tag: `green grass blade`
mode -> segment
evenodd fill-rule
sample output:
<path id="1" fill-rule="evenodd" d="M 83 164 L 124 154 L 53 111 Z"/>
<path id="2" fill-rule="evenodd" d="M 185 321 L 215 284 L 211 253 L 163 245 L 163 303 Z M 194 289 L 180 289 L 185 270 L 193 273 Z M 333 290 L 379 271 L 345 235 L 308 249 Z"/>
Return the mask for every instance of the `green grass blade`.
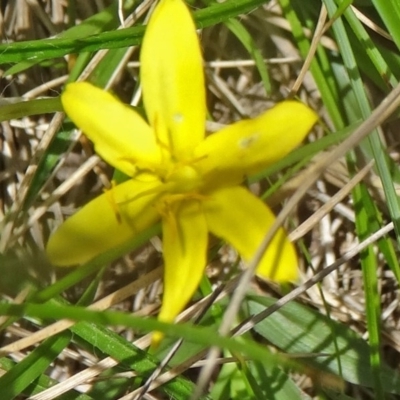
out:
<path id="1" fill-rule="evenodd" d="M 378 132 L 374 131 L 368 136 L 368 142 L 364 142 L 360 145 L 367 155 L 371 154 L 375 160 L 377 169 L 382 182 L 385 194 L 388 204 L 389 211 L 393 221 L 398 238 L 400 238 L 400 208 L 396 193 L 394 188 L 392 174 L 391 174 L 386 151 L 380 140 Z M 350 84 L 358 103 L 359 110 L 363 119 L 366 119 L 371 113 L 371 109 L 365 89 L 359 73 L 357 62 L 353 53 L 342 21 L 339 19 L 333 24 L 333 28 L 344 63 L 349 75 Z M 324 0 L 329 13 L 333 15 L 336 10 L 336 6 L 332 0 Z M 351 106 L 345 109 L 353 109 L 354 114 L 358 111 Z"/>
<path id="2" fill-rule="evenodd" d="M 343 377 L 346 381 L 367 387 L 372 387 L 374 378 L 370 366 L 370 349 L 368 344 L 359 336 L 344 324 L 331 320 L 317 311 L 297 303 L 292 302 L 287 304 L 255 326 L 254 330 L 280 349 L 290 354 L 295 353 L 306 354 L 317 353 L 326 355 L 318 357 L 308 357 L 304 362 L 313 366 L 318 370 L 331 372 L 335 374 L 339 373 L 338 364 L 336 358 L 340 357 L 341 365 L 343 372 Z M 385 391 L 400 394 L 400 376 L 397 371 L 383 365 L 380 372 Z M 275 303 L 277 300 L 264 296 L 249 296 L 249 309 L 252 314 L 256 314 Z M 333 337 L 336 338 L 340 353 L 336 353 Z"/>
<path id="3" fill-rule="evenodd" d="M 57 134 L 48 147 L 45 153 L 39 162 L 38 166 L 33 177 L 26 196 L 23 208 L 26 211 L 32 206 L 37 199 L 38 194 L 42 190 L 43 186 L 60 160 L 60 156 L 66 152 L 70 146 L 70 141 L 73 136 L 75 131 L 69 123 L 64 123 L 62 129 Z"/>
<path id="4" fill-rule="evenodd" d="M 4 64 L 25 61 L 39 61 L 50 58 L 61 57 L 71 53 L 90 52 L 105 49 L 119 48 L 137 45 L 141 43 L 145 28 L 143 25 L 137 27 L 129 28 L 116 31 L 104 32 L 96 35 L 76 37 L 72 39 L 68 38 L 59 38 L 20 42 L 0 45 L 0 51 L 1 57 L 0 64 Z M 220 23 L 244 13 L 249 12 L 263 4 L 266 0 L 241 0 L 233 2 L 232 1 L 214 4 L 201 10 L 194 12 L 194 16 L 198 27 L 202 28 Z"/>
<path id="5" fill-rule="evenodd" d="M 324 104 L 327 109 L 336 129 L 343 129 L 345 126 L 345 122 L 342 117 L 340 107 L 340 96 L 335 87 L 333 80 L 333 74 L 331 70 L 331 66 L 329 61 L 325 54 L 325 50 L 320 46 L 318 49 L 319 60 L 313 58 L 310 65 L 310 70 L 318 87 Z M 300 1 L 297 5 L 295 1 L 283 0 L 279 0 L 285 16 L 290 24 L 292 33 L 295 41 L 303 58 L 306 58 L 310 50 L 310 41 L 305 35 L 302 23 L 294 8 L 295 4 L 300 9 L 304 7 L 304 2 Z"/>
<path id="6" fill-rule="evenodd" d="M 60 318 L 65 318 L 77 321 L 83 321 L 100 325 L 123 326 L 144 332 L 159 331 L 170 337 L 180 338 L 200 344 L 208 346 L 216 346 L 221 348 L 225 348 L 232 352 L 243 355 L 262 362 L 274 363 L 295 368 L 301 368 L 295 361 L 287 358 L 279 354 L 272 354 L 261 345 L 254 342 L 249 342 L 243 343 L 239 340 L 232 338 L 222 337 L 215 333 L 215 329 L 199 326 L 194 327 L 190 324 L 185 323 L 177 324 L 170 324 L 156 320 L 152 318 L 145 318 L 121 312 L 113 311 L 105 311 L 99 312 L 80 307 L 49 304 L 36 304 L 32 303 L 18 304 L 0 304 L 0 315 L 19 316 L 28 316 L 33 318 L 46 319 L 53 319 L 55 314 Z"/>
<path id="7" fill-rule="evenodd" d="M 237 38 L 238 38 L 254 60 L 262 81 L 267 95 L 271 94 L 271 84 L 267 68 L 262 55 L 261 51 L 257 47 L 252 37 L 242 23 L 235 19 L 231 19 L 227 21 L 226 20 L 225 24 Z"/>
<path id="8" fill-rule="evenodd" d="M 380 15 L 384 23 L 384 25 L 389 32 L 393 39 L 396 44 L 397 48 L 400 48 L 400 31 L 399 27 L 400 13 L 400 4 L 398 1 L 376 0 L 371 0 Z"/>
<path id="9" fill-rule="evenodd" d="M 95 347 L 103 353 L 119 361 L 121 366 L 125 369 L 136 371 L 143 379 L 149 377 L 158 364 L 158 359 L 146 352 L 137 348 L 129 342 L 116 333 L 111 331 L 100 325 L 95 325 L 84 322 L 81 322 L 70 328 L 73 333 L 86 341 L 90 347 Z M 164 389 L 167 394 L 173 398 L 189 398 L 194 389 L 194 384 L 187 379 L 179 376 L 164 385 Z M 208 399 L 204 395 L 203 400 Z"/>
<path id="10" fill-rule="evenodd" d="M 113 30 L 117 28 L 119 24 L 118 11 L 118 2 L 114 2 L 109 7 L 92 16 L 89 17 L 79 24 L 61 33 L 55 38 L 50 40 L 68 39 L 77 40 L 93 35 L 99 34 L 104 31 Z M 19 73 L 39 63 L 43 59 L 39 57 L 39 59 L 27 60 L 22 59 L 22 61 L 7 70 L 4 75 L 11 75 Z M 136 3 L 134 0 L 128 0 L 123 2 L 123 7 L 124 13 L 128 14 L 134 10 Z M 75 19 L 71 19 L 70 21 L 75 21 Z"/>
<path id="11" fill-rule="evenodd" d="M 371 369 L 374 386 L 375 398 L 378 400 L 384 400 L 384 386 L 381 380 L 382 361 L 380 354 L 380 324 L 379 324 L 381 312 L 380 307 L 380 298 L 378 288 L 378 271 L 376 258 L 373 247 L 369 246 L 360 254 L 363 277 L 365 297 L 367 324 L 369 337 L 371 365 Z M 363 184 L 359 184 L 354 190 L 353 194 L 355 203 L 356 213 L 356 222 L 357 234 L 361 241 L 365 239 L 372 233 L 371 222 L 376 220 L 375 214 L 376 210 L 368 192 Z"/>
<path id="12" fill-rule="evenodd" d="M 360 47 L 362 51 L 358 51 L 358 54 L 364 53 L 366 57 L 364 59 L 369 61 L 381 79 L 386 85 L 386 90 L 390 87 L 394 87 L 397 85 L 398 81 L 391 69 L 389 67 L 385 59 L 359 20 L 351 9 L 347 9 L 344 15 L 349 25 L 349 29 L 346 31 L 353 33 L 355 37 L 352 41 L 349 36 L 349 44 L 351 49 L 353 46 Z M 359 63 L 357 64 L 365 71 L 365 64 Z M 373 75 L 373 72 L 369 72 L 368 75 Z"/>
<path id="13" fill-rule="evenodd" d="M 24 390 L 24 395 L 31 396 L 39 393 L 57 383 L 58 382 L 52 379 L 45 375 L 41 375 L 30 385 Z M 82 394 L 74 390 L 69 392 L 61 395 L 57 397 L 57 400 L 92 400 L 92 397 L 85 394 Z M 1 357 L 0 360 L 0 368 L 6 372 L 11 370 L 15 367 L 16 363 L 5 357 Z"/>
<path id="14" fill-rule="evenodd" d="M 55 98 L 37 99 L 31 100 L 27 100 L 19 99 L 15 102 L 11 102 L 4 104 L 0 104 L 0 122 L 7 121 L 7 120 L 16 119 L 32 115 L 37 115 L 42 114 L 53 113 L 59 111 L 63 111 L 62 105 L 59 97 Z"/>
<path id="15" fill-rule="evenodd" d="M 3 375 L 0 378 L 1 398 L 4 400 L 11 400 L 17 397 L 36 379 L 42 374 L 43 374 L 52 362 L 57 358 L 59 354 L 69 343 L 72 335 L 68 332 L 62 332 L 62 333 L 54 336 L 47 339 L 21 361 Z"/>

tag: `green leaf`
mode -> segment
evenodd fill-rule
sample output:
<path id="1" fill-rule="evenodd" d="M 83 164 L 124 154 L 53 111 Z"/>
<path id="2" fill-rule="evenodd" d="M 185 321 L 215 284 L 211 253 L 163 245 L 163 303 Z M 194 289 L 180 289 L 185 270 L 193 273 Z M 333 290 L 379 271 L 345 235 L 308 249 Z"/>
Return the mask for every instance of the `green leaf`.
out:
<path id="1" fill-rule="evenodd" d="M 303 363 L 311 365 L 318 370 L 339 374 L 338 356 L 340 358 L 340 364 L 344 379 L 349 382 L 367 387 L 372 387 L 374 379 L 370 366 L 370 349 L 367 343 L 357 334 L 345 325 L 339 322 L 330 319 L 317 311 L 294 302 L 290 302 L 253 327 L 255 331 L 281 350 L 290 354 L 310 354 L 315 353 L 323 355 L 305 359 Z M 400 376 L 397 372 L 384 365 L 380 372 L 385 391 L 400 394 Z M 252 314 L 258 314 L 277 301 L 271 297 L 249 296 L 249 309 Z M 339 350 L 339 355 L 335 349 L 335 339 Z"/>
<path id="2" fill-rule="evenodd" d="M 24 395 L 31 396 L 37 394 L 57 383 L 54 379 L 52 379 L 45 375 L 41 375 L 30 385 L 24 390 Z M 69 392 L 61 395 L 57 397 L 57 400 L 93 400 L 93 398 L 84 394 L 82 394 L 74 390 Z M 1 357 L 0 360 L 0 367 L 5 371 L 9 371 L 15 367 L 16 363 L 5 357 Z"/>
<path id="3" fill-rule="evenodd" d="M 252 37 L 242 23 L 235 19 L 230 19 L 224 23 L 234 34 L 238 38 L 254 60 L 260 75 L 267 95 L 271 94 L 271 83 L 269 77 L 268 71 L 261 52 L 257 47 Z"/>
<path id="4" fill-rule="evenodd" d="M 367 325 L 369 337 L 371 364 L 371 368 L 374 386 L 374 392 L 376 399 L 384 400 L 384 392 L 383 385 L 380 378 L 380 373 L 382 360 L 380 354 L 380 320 L 381 316 L 380 299 L 378 288 L 378 271 L 377 258 L 374 251 L 373 246 L 369 246 L 360 253 L 360 260 L 362 269 L 365 297 Z M 377 211 L 374 203 L 364 184 L 361 183 L 354 188 L 353 192 L 356 214 L 356 224 L 357 234 L 361 241 L 367 239 L 371 233 L 375 231 L 377 218 Z"/>
<path id="5" fill-rule="evenodd" d="M 106 31 L 113 30 L 117 28 L 119 24 L 118 11 L 118 2 L 114 1 L 111 6 L 88 18 L 78 25 L 74 26 L 58 35 L 57 38 L 49 39 L 56 41 L 62 39 L 77 40 Z M 44 59 L 39 56 L 38 58 L 34 57 L 30 60 L 22 58 L 18 64 L 10 68 L 5 72 L 4 76 L 16 74 L 21 72 L 37 64 Z M 136 5 L 136 1 L 132 0 L 127 0 L 123 2 L 123 9 L 125 13 L 131 13 L 134 9 Z M 20 52 L 24 53 L 23 48 Z M 33 44 L 35 42 L 27 42 Z M 7 61 L 3 60 L 5 64 Z M 18 42 L 21 43 L 27 43 L 25 42 Z"/>
<path id="6" fill-rule="evenodd" d="M 208 346 L 217 346 L 221 348 L 225 348 L 236 354 L 242 354 L 258 361 L 280 364 L 297 368 L 301 368 L 295 361 L 287 358 L 279 354 L 272 354 L 260 345 L 256 343 L 250 342 L 243 343 L 234 338 L 222 337 L 215 332 L 215 329 L 199 326 L 193 327 L 191 324 L 185 323 L 178 324 L 161 322 L 152 318 L 145 318 L 121 312 L 113 311 L 104 311 L 100 312 L 86 309 L 82 307 L 58 305 L 46 303 L 42 304 L 25 303 L 25 304 L 0 304 L 0 315 L 25 316 L 36 318 L 52 320 L 56 314 L 58 318 L 65 318 L 77 321 L 85 321 L 101 325 L 122 326 L 145 332 L 159 331 L 170 337 L 180 338 Z"/>
<path id="7" fill-rule="evenodd" d="M 24 210 L 28 210 L 29 207 L 31 207 L 40 191 L 59 161 L 61 155 L 65 153 L 70 145 L 71 139 L 75 130 L 70 127 L 71 124 L 65 123 L 62 130 L 58 132 L 56 136 L 49 145 L 40 161 L 30 184 L 24 203 Z"/>
<path id="8" fill-rule="evenodd" d="M 400 31 L 399 27 L 400 13 L 400 4 L 398 1 L 376 0 L 372 0 L 372 1 L 381 17 L 387 30 L 388 30 L 394 41 L 398 49 L 400 48 Z"/>
<path id="9" fill-rule="evenodd" d="M 42 374 L 43 374 L 53 361 L 58 357 L 60 352 L 69 344 L 72 335 L 68 332 L 63 332 L 47 339 L 21 361 L 3 375 L 0 378 L 1 396 L 2 400 L 10 400 L 14 399 L 19 395 L 36 379 Z"/>
<path id="10" fill-rule="evenodd" d="M 223 365 L 211 393 L 213 400 L 224 400 L 233 399 L 248 400 L 252 399 L 297 400 L 311 400 L 293 381 L 283 369 L 278 365 L 274 364 L 262 363 L 255 361 L 248 361 L 244 362 L 239 360 L 236 362 L 228 363 Z"/>
<path id="11" fill-rule="evenodd" d="M 53 98 L 39 99 L 29 100 L 17 99 L 12 102 L 8 99 L 0 100 L 0 122 L 8 120 L 20 118 L 25 117 L 31 115 L 39 115 L 49 113 L 53 113 L 59 111 L 63 111 L 60 99 L 58 96 L 57 98 Z"/>
<path id="12" fill-rule="evenodd" d="M 121 366 L 125 369 L 134 371 L 138 373 L 139 377 L 146 378 L 155 370 L 158 364 L 158 359 L 133 345 L 119 335 L 100 325 L 91 324 L 86 322 L 81 322 L 70 328 L 73 333 L 86 341 L 91 348 L 95 347 L 103 353 L 119 361 Z M 194 389 L 194 383 L 183 377 L 179 376 L 168 382 L 163 386 L 166 393 L 173 398 L 189 398 Z M 208 399 L 204 395 L 203 400 Z"/>
<path id="13" fill-rule="evenodd" d="M 145 26 L 136 26 L 138 27 L 129 28 L 87 36 L 83 35 L 78 38 L 57 38 L 11 43 L 0 45 L 0 49 L 1 59 L 0 64 L 25 61 L 33 61 L 35 62 L 51 58 L 62 57 L 71 53 L 90 52 L 102 49 L 108 49 L 126 47 L 140 44 L 145 30 Z M 194 15 L 198 28 L 202 28 L 220 23 L 240 14 L 249 12 L 261 5 L 265 3 L 265 0 L 242 0 L 238 1 L 229 1 L 212 5 L 204 9 L 195 12 Z"/>

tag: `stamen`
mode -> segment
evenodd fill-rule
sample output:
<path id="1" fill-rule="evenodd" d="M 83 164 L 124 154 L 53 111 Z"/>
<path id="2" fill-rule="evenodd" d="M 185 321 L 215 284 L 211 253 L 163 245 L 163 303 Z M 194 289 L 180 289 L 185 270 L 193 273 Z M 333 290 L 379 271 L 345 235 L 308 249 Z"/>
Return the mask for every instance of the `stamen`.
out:
<path id="1" fill-rule="evenodd" d="M 168 219 L 170 224 L 174 227 L 176 234 L 179 234 L 178 227 L 176 220 L 176 209 L 173 208 L 180 206 L 176 203 L 181 203 L 184 201 L 192 200 L 196 200 L 201 202 L 209 199 L 209 197 L 198 193 L 194 193 L 174 194 L 169 194 L 163 197 L 159 201 L 155 203 L 155 207 L 157 211 L 163 219 Z"/>
<path id="2" fill-rule="evenodd" d="M 110 204 L 115 214 L 118 223 L 121 224 L 122 220 L 121 215 L 118 209 L 118 204 L 115 199 L 114 196 L 113 190 L 116 186 L 116 183 L 113 179 L 111 182 L 111 188 L 109 189 L 103 189 L 104 194 L 105 192 L 106 197 Z"/>
<path id="3" fill-rule="evenodd" d="M 161 136 L 161 130 L 158 116 L 155 114 L 153 122 L 152 120 L 152 125 L 155 133 L 156 141 L 157 144 L 161 150 L 161 156 L 163 164 L 166 164 L 169 160 L 169 159 L 173 159 L 172 151 L 171 147 L 171 143 L 164 143 L 160 136 Z M 165 158 L 165 152 L 167 152 L 169 156 L 169 157 L 167 161 Z M 170 133 L 169 135 L 168 133 L 168 137 L 171 142 L 171 140 Z"/>
<path id="4" fill-rule="evenodd" d="M 172 186 L 170 184 L 166 183 L 167 184 L 162 184 L 159 186 L 142 192 L 134 196 L 123 201 L 118 202 L 117 204 L 120 205 L 124 205 L 131 202 L 152 194 L 158 194 L 160 195 L 164 193 L 168 190 L 168 186 Z"/>

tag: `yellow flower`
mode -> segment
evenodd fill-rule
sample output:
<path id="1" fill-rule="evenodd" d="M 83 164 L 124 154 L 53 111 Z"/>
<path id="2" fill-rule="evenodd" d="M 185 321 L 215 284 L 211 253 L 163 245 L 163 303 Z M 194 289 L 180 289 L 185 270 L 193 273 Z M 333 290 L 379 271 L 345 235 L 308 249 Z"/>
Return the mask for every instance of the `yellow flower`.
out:
<path id="1" fill-rule="evenodd" d="M 104 252 L 124 243 L 159 220 L 162 219 L 163 253 L 165 265 L 163 303 L 158 319 L 171 322 L 191 298 L 201 279 L 205 267 L 209 231 L 233 245 L 246 261 L 251 258 L 274 220 L 274 215 L 263 202 L 240 185 L 247 174 L 261 170 L 283 157 L 299 144 L 317 120 L 316 114 L 305 105 L 294 101 L 284 101 L 256 118 L 235 123 L 205 138 L 206 101 L 201 51 L 194 24 L 189 11 L 182 0 L 161 0 L 150 19 L 144 38 L 141 54 L 141 81 L 143 89 L 143 99 L 148 122 L 110 94 L 85 82 L 68 84 L 62 96 L 62 104 L 67 114 L 87 135 L 94 143 L 96 152 L 109 163 L 132 178 L 118 185 L 90 202 L 62 225 L 51 237 L 47 246 L 47 253 L 52 263 L 59 266 L 83 263 Z M 277 281 L 291 281 L 297 278 L 297 260 L 294 248 L 281 228 L 267 250 L 257 270 L 260 276 Z M 160 339 L 162 335 L 156 334 L 155 341 Z"/>

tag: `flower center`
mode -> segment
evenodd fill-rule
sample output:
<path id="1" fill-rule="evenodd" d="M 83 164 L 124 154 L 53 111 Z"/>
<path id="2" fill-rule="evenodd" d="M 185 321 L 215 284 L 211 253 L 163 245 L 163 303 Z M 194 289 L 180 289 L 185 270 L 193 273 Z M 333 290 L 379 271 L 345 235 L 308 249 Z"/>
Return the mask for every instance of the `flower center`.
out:
<path id="1" fill-rule="evenodd" d="M 192 192 L 200 187 L 202 182 L 201 176 L 196 169 L 191 166 L 187 165 L 178 165 L 167 177 L 167 182 L 173 183 L 172 187 L 171 192 L 180 193 Z"/>

